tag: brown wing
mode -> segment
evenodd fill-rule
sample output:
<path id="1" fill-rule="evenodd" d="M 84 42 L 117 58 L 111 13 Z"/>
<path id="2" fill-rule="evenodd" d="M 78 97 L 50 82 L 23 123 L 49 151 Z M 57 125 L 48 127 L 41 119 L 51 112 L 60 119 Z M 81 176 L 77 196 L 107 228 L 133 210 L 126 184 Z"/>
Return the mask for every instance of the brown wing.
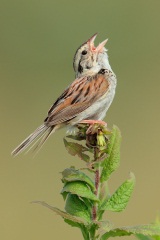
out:
<path id="1" fill-rule="evenodd" d="M 48 113 L 48 117 L 46 118 L 45 122 L 47 126 L 51 126 L 65 122 L 70 120 L 77 116 L 80 113 L 86 109 L 90 106 L 98 99 L 102 96 L 108 91 L 109 83 L 104 75 L 100 74 L 97 74 L 91 77 L 85 77 L 77 79 L 71 84 L 57 100 L 53 105 L 49 111 Z"/>

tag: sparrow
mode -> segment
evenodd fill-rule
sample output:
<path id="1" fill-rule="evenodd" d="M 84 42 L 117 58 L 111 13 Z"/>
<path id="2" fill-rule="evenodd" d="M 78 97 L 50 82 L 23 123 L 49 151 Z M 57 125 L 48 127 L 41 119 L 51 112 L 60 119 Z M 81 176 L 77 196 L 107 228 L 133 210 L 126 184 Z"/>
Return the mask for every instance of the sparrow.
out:
<path id="1" fill-rule="evenodd" d="M 58 129 L 67 126 L 74 126 L 79 123 L 92 123 L 95 121 L 101 121 L 105 118 L 106 113 L 112 102 L 115 94 L 116 85 L 117 83 L 116 76 L 112 70 L 109 63 L 107 51 L 105 47 L 104 47 L 108 39 L 105 40 L 95 47 L 94 42 L 97 34 L 95 34 L 79 47 L 76 52 L 74 56 L 73 63 L 73 67 L 75 72 L 76 78 L 64 91 L 60 96 L 53 104 L 49 110 L 48 115 L 45 119 L 42 125 L 40 126 L 23 141 L 18 147 L 13 150 L 12 155 L 17 155 L 23 151 L 27 148 L 32 144 L 32 146 L 36 144 L 36 149 L 41 147 L 51 134 L 55 132 Z"/>

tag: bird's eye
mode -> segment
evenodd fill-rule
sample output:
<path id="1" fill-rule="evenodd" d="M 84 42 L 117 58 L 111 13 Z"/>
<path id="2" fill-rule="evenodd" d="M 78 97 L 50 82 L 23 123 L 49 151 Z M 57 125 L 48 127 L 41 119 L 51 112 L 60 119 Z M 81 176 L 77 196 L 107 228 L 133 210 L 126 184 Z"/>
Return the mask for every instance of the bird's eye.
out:
<path id="1" fill-rule="evenodd" d="M 87 53 L 86 49 L 85 51 L 84 49 L 82 52 L 82 55 L 86 55 Z"/>

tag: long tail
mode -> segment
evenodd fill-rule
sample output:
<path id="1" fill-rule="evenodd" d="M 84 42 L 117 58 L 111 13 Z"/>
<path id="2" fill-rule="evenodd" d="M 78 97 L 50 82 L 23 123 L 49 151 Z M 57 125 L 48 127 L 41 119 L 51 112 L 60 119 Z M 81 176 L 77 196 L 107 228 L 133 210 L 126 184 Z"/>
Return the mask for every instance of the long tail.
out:
<path id="1" fill-rule="evenodd" d="M 15 148 L 11 154 L 14 156 L 15 156 L 22 152 L 23 151 L 32 144 L 32 145 L 29 150 L 37 143 L 36 147 L 34 148 L 36 149 L 40 148 L 45 142 L 51 134 L 53 132 L 54 128 L 55 127 L 47 127 L 47 126 L 43 124 L 39 127 L 31 134 L 16 148 Z"/>

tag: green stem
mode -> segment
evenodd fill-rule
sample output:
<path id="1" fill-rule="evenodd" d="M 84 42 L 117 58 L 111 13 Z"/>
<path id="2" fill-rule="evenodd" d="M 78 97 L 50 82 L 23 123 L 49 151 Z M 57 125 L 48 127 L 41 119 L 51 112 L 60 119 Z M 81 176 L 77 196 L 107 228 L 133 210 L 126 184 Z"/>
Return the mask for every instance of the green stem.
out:
<path id="1" fill-rule="evenodd" d="M 96 166 L 95 175 L 95 191 L 94 193 L 97 197 L 99 193 L 100 174 L 100 170 L 98 166 L 98 169 Z M 97 219 L 97 203 L 95 203 L 92 209 L 92 217 L 93 221 L 96 221 Z M 94 159 L 95 163 L 98 157 L 98 153 L 99 149 L 98 148 L 94 148 Z M 94 225 L 94 227 L 95 231 L 94 232 L 92 228 L 92 237 L 90 234 L 90 239 L 93 240 L 97 239 L 96 238 L 96 229 Z"/>
<path id="2" fill-rule="evenodd" d="M 94 192 L 97 197 L 99 190 L 100 175 L 99 167 L 95 172 L 95 190 L 96 188 L 95 192 Z M 95 203 L 94 207 L 93 205 L 92 214 L 93 220 L 96 220 L 97 218 L 97 204 Z"/>

